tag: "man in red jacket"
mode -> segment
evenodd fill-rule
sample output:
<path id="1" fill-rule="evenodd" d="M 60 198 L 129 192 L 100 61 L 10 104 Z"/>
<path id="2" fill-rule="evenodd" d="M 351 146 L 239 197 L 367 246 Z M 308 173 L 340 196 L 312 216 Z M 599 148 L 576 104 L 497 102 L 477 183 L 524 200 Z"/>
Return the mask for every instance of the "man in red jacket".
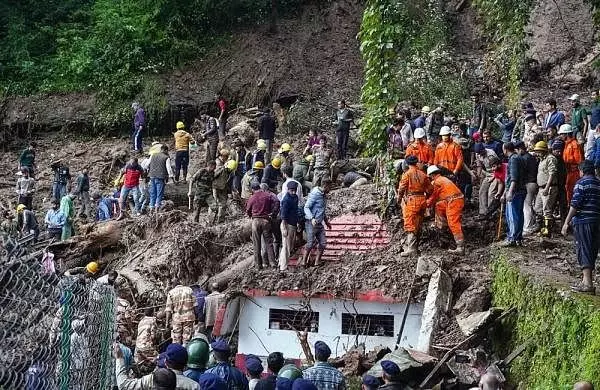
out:
<path id="1" fill-rule="evenodd" d="M 119 202 L 121 211 L 117 219 L 122 219 L 127 216 L 127 201 L 129 195 L 131 192 L 134 203 L 136 215 L 141 215 L 141 206 L 139 201 L 140 193 L 138 189 L 140 179 L 143 173 L 143 168 L 138 163 L 137 157 L 133 157 L 127 165 L 122 169 L 122 174 L 124 182 L 120 192 L 120 197 Z"/>

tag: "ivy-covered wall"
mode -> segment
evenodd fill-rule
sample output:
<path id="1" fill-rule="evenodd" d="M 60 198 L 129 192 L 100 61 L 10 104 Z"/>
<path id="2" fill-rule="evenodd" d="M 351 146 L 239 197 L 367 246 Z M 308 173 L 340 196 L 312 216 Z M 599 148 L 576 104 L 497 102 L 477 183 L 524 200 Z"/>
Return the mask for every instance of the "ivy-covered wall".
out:
<path id="1" fill-rule="evenodd" d="M 500 333 L 496 335 L 497 345 L 503 356 L 519 345 L 527 341 L 531 342 L 525 353 L 515 360 L 511 365 L 510 376 L 512 382 L 523 382 L 525 389 L 571 389 L 574 383 L 581 380 L 591 381 L 595 386 L 600 386 L 600 299 L 596 297 L 561 293 L 557 287 L 523 274 L 514 264 L 507 260 L 508 256 L 501 251 L 493 263 L 493 294 L 495 307 L 516 307 L 518 313 L 500 327 Z"/>

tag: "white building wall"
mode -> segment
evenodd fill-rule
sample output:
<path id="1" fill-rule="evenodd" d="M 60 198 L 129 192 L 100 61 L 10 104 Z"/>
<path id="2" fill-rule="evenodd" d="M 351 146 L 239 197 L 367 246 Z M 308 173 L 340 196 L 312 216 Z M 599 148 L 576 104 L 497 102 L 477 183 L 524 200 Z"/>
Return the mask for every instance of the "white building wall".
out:
<path id="1" fill-rule="evenodd" d="M 401 325 L 405 304 L 391 304 L 376 302 L 341 300 L 311 299 L 310 304 L 312 310 L 319 313 L 319 326 L 318 333 L 308 333 L 308 339 L 311 349 L 316 341 L 320 340 L 326 342 L 332 350 L 332 357 L 340 356 L 353 346 L 357 335 L 342 335 L 342 313 L 394 315 L 394 337 L 374 336 L 359 336 L 359 343 L 364 343 L 367 351 L 371 350 L 375 347 L 381 345 L 393 348 Z M 305 358 L 295 332 L 290 330 L 269 329 L 269 309 L 303 310 L 299 299 L 293 299 L 270 296 L 252 298 L 255 303 L 248 299 L 244 300 L 240 313 L 238 353 L 265 356 L 270 352 L 279 351 L 283 353 L 286 358 Z M 423 309 L 423 304 L 411 304 L 401 342 L 401 346 L 412 347 L 417 345 Z"/>

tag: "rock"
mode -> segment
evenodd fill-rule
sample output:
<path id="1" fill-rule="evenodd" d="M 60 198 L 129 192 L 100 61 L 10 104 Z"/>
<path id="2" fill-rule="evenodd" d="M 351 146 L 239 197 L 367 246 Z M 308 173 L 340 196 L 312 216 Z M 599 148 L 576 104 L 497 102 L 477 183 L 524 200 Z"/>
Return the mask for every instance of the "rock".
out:
<path id="1" fill-rule="evenodd" d="M 426 359 L 423 355 L 419 355 L 419 360 L 425 361 L 427 363 L 422 363 L 418 361 L 404 348 L 400 348 L 387 354 L 368 371 L 367 374 L 372 375 L 379 378 L 382 377 L 382 370 L 380 362 L 383 360 L 390 360 L 396 363 L 400 369 L 400 373 L 399 378 L 404 381 L 414 381 L 415 378 L 421 378 L 429 372 L 433 366 L 434 358 Z"/>
<path id="2" fill-rule="evenodd" d="M 458 313 L 466 313 L 481 312 L 486 310 L 490 307 L 491 301 L 491 294 L 488 288 L 488 282 L 485 280 L 477 280 L 464 291 L 456 301 L 453 310 Z"/>
<path id="3" fill-rule="evenodd" d="M 422 319 L 418 343 L 415 349 L 425 353 L 429 353 L 431 343 L 434 337 L 435 332 L 438 327 L 438 321 L 442 315 L 449 310 L 449 306 L 452 298 L 452 282 L 450 276 L 439 268 L 432 276 L 428 287 L 428 291 L 423 310 Z"/>
<path id="4" fill-rule="evenodd" d="M 416 276 L 419 277 L 428 277 L 432 275 L 439 267 L 442 262 L 442 259 L 438 257 L 433 257 L 429 255 L 426 256 L 422 255 L 417 259 Z"/>
<path id="5" fill-rule="evenodd" d="M 473 314 L 462 314 L 456 317 L 456 320 L 462 332 L 465 336 L 469 336 L 476 332 L 480 327 L 488 323 L 488 321 L 492 318 L 493 314 L 493 310 L 488 310 L 488 311 L 472 313 Z"/>

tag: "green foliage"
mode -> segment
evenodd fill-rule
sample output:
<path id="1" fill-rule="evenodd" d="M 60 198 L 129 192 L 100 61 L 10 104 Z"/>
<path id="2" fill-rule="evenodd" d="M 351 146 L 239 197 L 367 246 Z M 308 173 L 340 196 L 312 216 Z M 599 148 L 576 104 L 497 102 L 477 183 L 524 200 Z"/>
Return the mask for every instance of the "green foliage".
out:
<path id="1" fill-rule="evenodd" d="M 160 0 L 24 0 L 0 3 L 0 94 L 29 94 L 33 93 L 89 90 L 98 92 L 103 108 L 120 105 L 129 99 L 140 98 L 148 81 L 146 76 L 183 64 L 191 59 L 200 57 L 229 33 L 240 26 L 250 26 L 267 21 L 271 11 L 271 2 L 266 0 L 192 0 L 188 1 Z M 277 0 L 279 14 L 285 15 L 295 11 L 305 0 Z M 109 121 L 115 120 L 121 113 L 117 110 L 106 114 Z M 148 108 L 148 101 L 143 102 Z"/>
<path id="2" fill-rule="evenodd" d="M 459 73 L 453 66 L 448 44 L 448 31 L 443 2 L 436 0 L 367 0 L 359 35 L 362 55 L 365 61 L 365 82 L 362 89 L 361 99 L 366 109 L 366 113 L 361 126 L 361 137 L 366 146 L 366 154 L 371 155 L 382 153 L 385 149 L 387 138 L 384 130 L 388 122 L 388 110 L 401 100 L 413 100 L 421 103 L 434 104 L 443 101 L 448 102 L 451 106 L 465 108 L 461 103 L 467 95 L 466 86 Z"/>
<path id="3" fill-rule="evenodd" d="M 486 65 L 488 76 L 495 76 L 497 82 L 505 86 L 507 94 L 506 102 L 509 108 L 516 108 L 520 100 L 520 93 L 521 75 L 525 59 L 527 45 L 525 29 L 528 23 L 534 4 L 534 0 L 473 0 L 473 4 L 481 16 L 484 23 L 484 30 L 487 34 L 492 47 L 488 54 Z"/>
<path id="4" fill-rule="evenodd" d="M 524 354 L 512 363 L 510 377 L 516 381 L 524 381 L 524 388 L 539 389 L 570 389 L 573 383 L 579 380 L 590 380 L 596 386 L 600 385 L 600 303 L 597 299 L 577 296 L 564 296 L 551 286 L 546 285 L 521 273 L 517 267 L 506 260 L 503 255 L 493 263 L 494 278 L 492 287 L 495 306 L 516 307 L 518 315 L 512 324 L 512 338 L 507 345 L 507 339 L 502 340 L 500 348 L 508 350 L 527 341 L 532 341 Z"/>

